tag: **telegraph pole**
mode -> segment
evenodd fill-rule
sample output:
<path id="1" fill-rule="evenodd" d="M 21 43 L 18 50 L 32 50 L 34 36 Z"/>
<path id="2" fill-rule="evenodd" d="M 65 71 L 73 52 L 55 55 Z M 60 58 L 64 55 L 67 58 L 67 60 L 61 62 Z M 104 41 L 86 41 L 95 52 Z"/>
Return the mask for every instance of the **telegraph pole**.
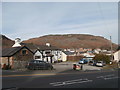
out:
<path id="1" fill-rule="evenodd" d="M 113 52 L 112 41 L 112 37 L 110 35 L 110 40 L 111 52 L 111 61 L 113 61 Z"/>

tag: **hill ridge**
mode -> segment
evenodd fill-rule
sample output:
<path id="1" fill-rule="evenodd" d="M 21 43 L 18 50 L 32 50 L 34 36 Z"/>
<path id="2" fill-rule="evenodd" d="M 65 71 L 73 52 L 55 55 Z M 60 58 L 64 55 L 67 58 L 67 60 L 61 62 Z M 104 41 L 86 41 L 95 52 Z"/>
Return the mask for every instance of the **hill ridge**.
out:
<path id="1" fill-rule="evenodd" d="M 108 49 L 109 51 L 110 47 L 110 41 L 107 39 L 101 36 L 96 36 L 88 34 L 49 34 L 51 35 L 46 35 L 34 38 L 31 38 L 27 40 L 23 41 L 23 42 L 27 43 L 31 43 L 41 45 L 45 45 L 45 43 L 50 43 L 52 45 L 56 46 L 60 48 L 95 48 Z M 113 48 L 116 49 L 117 47 L 117 45 L 113 43 Z"/>

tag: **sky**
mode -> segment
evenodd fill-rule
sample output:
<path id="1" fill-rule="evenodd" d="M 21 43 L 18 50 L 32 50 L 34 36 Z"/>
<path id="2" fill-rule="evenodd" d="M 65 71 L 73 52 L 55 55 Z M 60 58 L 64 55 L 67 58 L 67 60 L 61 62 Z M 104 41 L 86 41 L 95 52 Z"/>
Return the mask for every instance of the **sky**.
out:
<path id="1" fill-rule="evenodd" d="M 97 36 L 102 36 L 108 39 L 110 39 L 110 36 L 112 36 L 112 42 L 116 43 L 117 45 L 118 41 L 118 3 L 116 2 L 2 2 L 2 6 L 0 3 L 0 7 L 2 7 L 2 34 L 5 35 L 13 40 L 16 38 L 21 38 L 21 40 L 25 40 L 51 34 L 89 34 Z"/>

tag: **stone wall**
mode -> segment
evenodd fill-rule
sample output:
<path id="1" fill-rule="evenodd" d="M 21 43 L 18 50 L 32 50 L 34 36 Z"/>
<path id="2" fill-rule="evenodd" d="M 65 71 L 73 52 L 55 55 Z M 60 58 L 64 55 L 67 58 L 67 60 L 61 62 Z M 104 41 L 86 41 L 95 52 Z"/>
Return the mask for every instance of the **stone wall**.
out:
<path id="1" fill-rule="evenodd" d="M 78 61 L 84 57 L 81 56 L 67 56 L 67 61 Z"/>

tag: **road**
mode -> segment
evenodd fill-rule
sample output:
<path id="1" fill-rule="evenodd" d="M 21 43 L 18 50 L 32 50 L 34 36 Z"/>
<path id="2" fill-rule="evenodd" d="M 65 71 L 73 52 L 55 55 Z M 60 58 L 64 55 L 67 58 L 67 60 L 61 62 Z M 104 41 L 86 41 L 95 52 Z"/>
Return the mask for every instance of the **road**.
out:
<path id="1" fill-rule="evenodd" d="M 13 76 L 13 74 L 5 75 L 2 76 L 2 88 L 10 88 L 14 87 L 21 88 L 118 88 L 118 82 L 119 78 L 118 74 L 118 70 L 107 70 L 91 71 L 78 71 L 70 70 L 63 72 L 54 73 L 54 69 L 53 71 L 46 72 L 44 73 L 39 73 L 42 71 L 35 71 L 31 73 L 29 72 L 24 73 L 24 74 L 21 72 L 15 72 Z M 8 73 L 10 73 L 9 71 Z"/>

